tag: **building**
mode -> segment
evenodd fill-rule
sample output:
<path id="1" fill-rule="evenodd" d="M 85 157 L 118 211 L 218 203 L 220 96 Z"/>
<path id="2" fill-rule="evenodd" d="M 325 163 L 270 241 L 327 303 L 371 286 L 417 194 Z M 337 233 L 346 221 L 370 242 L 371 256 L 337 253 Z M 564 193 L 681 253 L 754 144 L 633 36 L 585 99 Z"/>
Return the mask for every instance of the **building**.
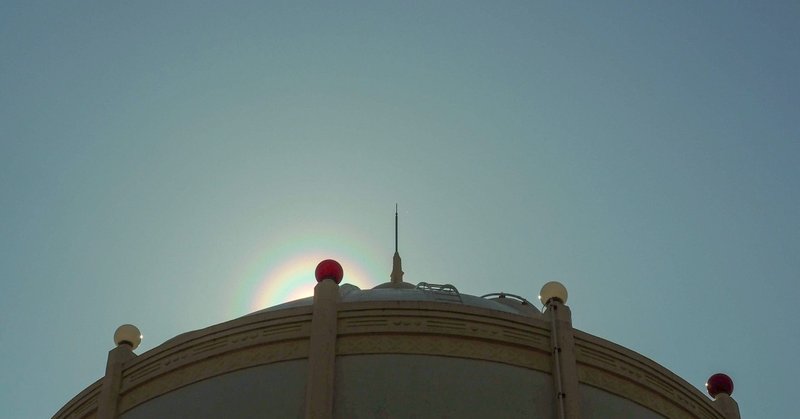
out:
<path id="1" fill-rule="evenodd" d="M 142 338 L 135 326 L 121 325 L 114 337 L 117 346 L 108 353 L 106 375 L 77 395 L 55 414 L 54 418 L 130 419 L 169 418 L 670 418 L 739 419 L 738 405 L 730 396 L 734 385 L 725 374 L 714 374 L 707 384 L 711 398 L 657 363 L 622 346 L 573 328 L 564 285 L 553 282 L 544 285 L 540 296 L 544 313 L 523 297 L 501 293 L 478 297 L 461 293 L 452 284 L 404 283 L 399 253 L 395 252 L 391 281 L 367 290 L 341 283 L 344 271 L 338 263 L 328 259 L 317 266 L 314 296 L 282 304 L 200 330 L 182 334 L 142 354 L 133 353 Z"/>

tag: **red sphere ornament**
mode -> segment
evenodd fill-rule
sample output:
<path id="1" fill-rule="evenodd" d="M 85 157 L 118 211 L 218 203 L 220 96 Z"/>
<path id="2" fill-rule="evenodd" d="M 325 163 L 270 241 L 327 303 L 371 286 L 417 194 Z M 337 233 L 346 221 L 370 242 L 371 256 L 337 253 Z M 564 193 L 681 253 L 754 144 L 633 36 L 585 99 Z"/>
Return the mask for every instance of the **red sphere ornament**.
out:
<path id="1" fill-rule="evenodd" d="M 722 373 L 718 373 L 713 375 L 707 380 L 706 385 L 707 390 L 709 394 L 714 398 L 720 393 L 724 393 L 731 396 L 734 387 L 732 379 L 727 375 Z"/>
<path id="2" fill-rule="evenodd" d="M 344 274 L 342 266 L 336 261 L 332 259 L 327 259 L 320 262 L 317 266 L 315 271 L 315 275 L 317 282 L 321 282 L 326 279 L 333 279 L 338 285 L 342 280 Z"/>

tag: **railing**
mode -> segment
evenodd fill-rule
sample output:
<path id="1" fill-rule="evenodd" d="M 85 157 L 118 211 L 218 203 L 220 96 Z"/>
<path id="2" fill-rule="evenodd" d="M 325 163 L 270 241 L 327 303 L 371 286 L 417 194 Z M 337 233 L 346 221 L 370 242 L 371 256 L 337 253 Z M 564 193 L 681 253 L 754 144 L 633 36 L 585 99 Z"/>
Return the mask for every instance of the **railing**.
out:
<path id="1" fill-rule="evenodd" d="M 456 302 L 463 303 L 462 299 L 459 292 L 456 287 L 451 284 L 436 284 L 421 282 L 416 285 L 415 289 L 417 289 L 433 293 L 435 296 L 436 300 Z"/>
<path id="2" fill-rule="evenodd" d="M 493 297 L 504 298 L 512 298 L 517 300 L 524 304 L 530 305 L 536 307 L 535 305 L 523 297 L 513 294 L 503 292 L 498 293 L 492 293 L 481 296 L 481 298 Z"/>

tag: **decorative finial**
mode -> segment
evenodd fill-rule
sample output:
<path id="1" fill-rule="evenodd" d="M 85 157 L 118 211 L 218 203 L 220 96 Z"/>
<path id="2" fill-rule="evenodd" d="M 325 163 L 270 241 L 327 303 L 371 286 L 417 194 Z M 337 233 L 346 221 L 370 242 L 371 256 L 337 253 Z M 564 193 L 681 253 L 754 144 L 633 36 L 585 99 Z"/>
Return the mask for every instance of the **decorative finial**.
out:
<path id="1" fill-rule="evenodd" d="M 547 305 L 553 300 L 557 301 L 563 304 L 567 301 L 568 294 L 567 290 L 565 286 L 559 282 L 555 281 L 550 281 L 543 286 L 539 294 L 539 298 L 543 305 Z"/>
<path id="2" fill-rule="evenodd" d="M 114 341 L 117 346 L 119 346 L 124 344 L 129 346 L 131 350 L 136 349 L 142 341 L 142 335 L 140 331 L 136 326 L 129 324 L 124 324 L 117 328 L 114 334 Z"/>
<path id="3" fill-rule="evenodd" d="M 393 258 L 393 267 L 392 272 L 390 276 L 392 284 L 398 284 L 403 282 L 403 278 L 402 263 L 401 258 L 399 254 L 398 247 L 398 206 L 396 202 L 395 223 L 395 252 Z"/>
<path id="4" fill-rule="evenodd" d="M 723 393 L 727 394 L 728 396 L 732 395 L 733 390 L 734 386 L 732 379 L 727 375 L 723 373 L 718 373 L 711 376 L 706 383 L 706 387 L 709 394 L 712 398 L 716 398 L 718 394 Z"/>
<path id="5" fill-rule="evenodd" d="M 317 282 L 321 282 L 326 279 L 331 279 L 338 284 L 342 281 L 344 273 L 341 265 L 336 261 L 332 259 L 327 259 L 320 262 L 315 269 L 315 275 Z"/>

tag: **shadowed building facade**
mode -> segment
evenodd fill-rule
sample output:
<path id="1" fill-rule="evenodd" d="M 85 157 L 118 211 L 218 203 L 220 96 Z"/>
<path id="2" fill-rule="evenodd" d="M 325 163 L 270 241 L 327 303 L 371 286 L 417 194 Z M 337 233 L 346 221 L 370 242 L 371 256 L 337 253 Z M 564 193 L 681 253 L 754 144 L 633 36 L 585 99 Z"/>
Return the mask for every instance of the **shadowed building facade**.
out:
<path id="1" fill-rule="evenodd" d="M 542 290 L 543 312 L 524 298 L 502 293 L 479 297 L 460 293 L 452 284 L 404 283 L 399 253 L 395 252 L 391 281 L 366 290 L 342 283 L 342 266 L 328 259 L 317 266 L 314 296 L 282 304 L 200 330 L 184 333 L 138 356 L 133 352 L 140 340 L 139 330 L 129 324 L 120 328 L 114 338 L 118 346 L 109 352 L 106 375 L 82 391 L 55 414 L 54 418 L 131 419 L 162 418 L 644 418 L 739 419 L 738 405 L 730 396 L 733 387 L 728 376 L 716 375 L 708 382 L 712 400 L 690 384 L 653 361 L 619 345 L 573 328 L 566 290 L 560 283 L 547 283 Z"/>

